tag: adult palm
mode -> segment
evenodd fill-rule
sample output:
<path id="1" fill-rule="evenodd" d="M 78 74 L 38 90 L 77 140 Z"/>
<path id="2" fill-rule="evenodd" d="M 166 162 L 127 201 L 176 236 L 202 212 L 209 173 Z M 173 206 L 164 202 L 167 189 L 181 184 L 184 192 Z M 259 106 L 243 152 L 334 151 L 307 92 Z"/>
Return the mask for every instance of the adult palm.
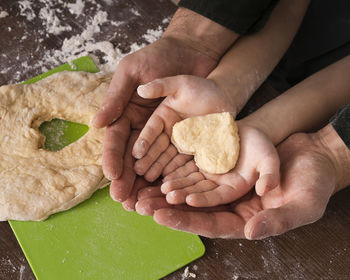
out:
<path id="1" fill-rule="evenodd" d="M 141 214 L 153 215 L 156 222 L 174 229 L 190 232 L 212 238 L 238 238 L 259 239 L 283 233 L 287 231 L 315 221 L 322 217 L 329 199 L 335 189 L 337 174 L 333 163 L 323 147 L 315 141 L 315 135 L 297 134 L 290 137 L 278 147 L 281 163 L 281 182 L 278 187 L 260 197 L 253 191 L 233 203 L 219 207 L 210 207 L 202 209 L 193 208 L 188 206 L 170 206 L 161 194 L 159 187 L 145 188 L 139 192 L 139 200 L 135 209 Z"/>

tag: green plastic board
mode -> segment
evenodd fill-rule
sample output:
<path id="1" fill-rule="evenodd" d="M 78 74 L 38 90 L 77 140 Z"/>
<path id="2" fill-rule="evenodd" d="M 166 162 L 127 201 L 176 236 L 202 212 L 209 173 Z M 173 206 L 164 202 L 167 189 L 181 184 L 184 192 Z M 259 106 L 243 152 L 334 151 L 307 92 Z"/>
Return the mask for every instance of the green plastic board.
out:
<path id="1" fill-rule="evenodd" d="M 125 279 L 158 279 L 182 267 L 203 255 L 205 249 L 198 236 L 182 232 L 174 231 L 155 223 L 151 217 L 141 216 L 134 212 L 126 212 L 120 204 L 113 201 L 109 195 L 109 186 L 96 192 L 90 199 L 67 211 L 55 214 L 43 222 L 30 222 L 10 221 L 10 224 L 25 255 L 35 275 L 38 280 L 65 280 L 96 279 L 100 280 Z M 43 123 L 39 129 L 47 137 L 45 147 L 54 150 L 62 148 L 62 146 L 51 146 L 50 141 L 50 136 L 63 132 L 61 138 L 63 145 L 67 145 L 75 141 L 86 133 L 88 128 L 84 125 L 59 120 L 55 120 L 50 123 Z M 73 70 L 68 63 L 27 81 L 26 83 L 33 83 L 54 73 L 66 70 L 77 71 L 99 72 L 97 68 L 89 57 L 82 57 L 73 62 L 76 66 Z"/>

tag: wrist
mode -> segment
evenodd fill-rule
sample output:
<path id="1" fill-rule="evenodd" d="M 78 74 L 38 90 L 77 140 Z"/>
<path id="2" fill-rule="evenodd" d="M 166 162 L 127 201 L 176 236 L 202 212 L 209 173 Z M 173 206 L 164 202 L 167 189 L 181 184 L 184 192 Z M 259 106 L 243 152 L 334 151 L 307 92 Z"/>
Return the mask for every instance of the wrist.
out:
<path id="1" fill-rule="evenodd" d="M 224 100 L 227 101 L 228 104 L 230 108 L 230 112 L 234 119 L 235 119 L 238 114 L 240 110 L 239 108 L 240 98 L 239 94 L 235 94 L 234 90 L 232 89 L 229 91 L 219 82 L 215 79 L 210 78 L 210 74 L 207 79 L 208 80 L 213 83 L 215 87 L 220 93 L 223 97 Z"/>
<path id="2" fill-rule="evenodd" d="M 253 113 L 244 118 L 240 120 L 241 124 L 245 126 L 248 126 L 260 131 L 268 137 L 275 146 L 280 142 L 277 138 L 278 136 L 274 133 L 274 124 L 269 122 L 267 119 L 256 118 Z"/>
<path id="3" fill-rule="evenodd" d="M 350 151 L 334 129 L 331 124 L 329 124 L 323 128 L 313 135 L 315 141 L 320 148 L 320 151 L 326 155 L 330 160 L 334 167 L 336 178 L 336 184 L 335 188 L 334 193 L 350 185 Z"/>
<path id="4" fill-rule="evenodd" d="M 180 7 L 173 17 L 168 27 L 165 31 L 162 37 L 167 38 L 174 38 L 183 41 L 185 44 L 201 53 L 210 57 L 218 61 L 221 57 L 239 36 L 238 34 L 215 22 L 199 14 L 185 8 Z"/>

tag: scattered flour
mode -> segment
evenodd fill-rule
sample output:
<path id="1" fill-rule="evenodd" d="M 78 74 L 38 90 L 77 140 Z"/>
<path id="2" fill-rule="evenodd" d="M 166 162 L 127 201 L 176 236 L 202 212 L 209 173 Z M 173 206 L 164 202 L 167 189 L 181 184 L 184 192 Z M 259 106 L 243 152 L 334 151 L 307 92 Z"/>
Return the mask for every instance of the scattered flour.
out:
<path id="1" fill-rule="evenodd" d="M 93 35 L 101 30 L 100 27 L 102 24 L 107 22 L 107 13 L 104 11 L 98 11 L 94 17 L 87 22 L 87 28 L 80 34 L 73 36 L 69 38 L 65 38 L 62 45 L 61 50 L 55 50 L 52 57 L 53 61 L 58 63 L 64 61 L 70 61 L 76 58 L 78 56 L 85 55 L 89 52 L 86 49 L 88 45 L 92 48 L 91 45 L 94 42 Z M 47 53 L 45 58 L 46 60 L 53 54 Z"/>
<path id="2" fill-rule="evenodd" d="M 44 27 L 46 28 L 46 32 L 52 34 L 57 35 L 63 32 L 64 31 L 71 31 L 72 27 L 68 25 L 62 25 L 60 20 L 56 14 L 55 8 L 54 10 L 50 5 L 46 5 L 46 6 L 40 9 L 39 15 L 40 19 L 42 19 Z"/>
<path id="3" fill-rule="evenodd" d="M 32 3 L 28 0 L 23 0 L 18 2 L 20 10 L 20 15 L 26 17 L 29 22 L 35 18 L 35 14 L 33 9 L 32 8 Z"/>
<path id="4" fill-rule="evenodd" d="M 152 29 L 148 29 L 146 33 L 146 34 L 143 35 L 143 37 L 147 42 L 151 43 L 158 39 L 162 34 L 163 32 L 163 30 L 161 26 L 158 27 L 158 28 L 154 30 Z"/>
<path id="5" fill-rule="evenodd" d="M 119 48 L 107 40 L 111 39 L 97 40 L 100 36 L 102 26 L 112 25 L 116 27 L 123 25 L 127 25 L 129 21 L 115 21 L 108 19 L 108 14 L 96 0 L 75 0 L 68 3 L 63 0 L 38 0 L 39 4 L 34 6 L 33 1 L 25 0 L 18 1 L 19 14 L 25 17 L 27 21 L 40 20 L 43 28 L 36 31 L 38 35 L 35 39 L 38 46 L 37 51 L 42 50 L 39 46 L 50 34 L 63 36 L 63 32 L 75 30 L 65 18 L 65 13 L 75 14 L 77 18 L 85 12 L 88 7 L 86 4 L 89 3 L 94 7 L 93 11 L 89 6 L 89 16 L 83 15 L 86 19 L 81 25 L 82 30 L 74 35 L 64 37 L 62 45 L 56 49 L 44 49 L 40 61 L 33 63 L 28 63 L 26 59 L 23 63 L 15 63 L 6 68 L 0 70 L 0 74 L 5 74 L 11 71 L 13 78 L 8 83 L 20 82 L 23 74 L 35 72 L 44 72 L 54 67 L 68 62 L 73 66 L 72 61 L 77 58 L 82 56 L 89 55 L 103 72 L 113 72 L 122 58 L 128 54 L 134 52 L 158 39 L 162 35 L 164 24 L 170 21 L 170 17 L 164 18 L 162 22 L 163 26 L 159 26 L 154 29 L 148 29 L 140 39 L 146 43 L 133 43 L 129 46 L 125 46 L 129 51 L 125 53 Z M 27 40 L 32 37 L 29 30 L 20 38 L 20 41 Z M 137 16 L 141 16 L 139 12 L 136 8 L 132 8 L 131 12 Z M 16 61 L 24 60 L 23 56 L 15 55 Z M 113 1 L 103 0 L 108 5 L 112 5 Z M 114 36 L 122 37 L 125 35 L 116 33 Z"/>
<path id="6" fill-rule="evenodd" d="M 182 275 L 182 280 L 188 279 L 191 278 L 196 278 L 196 274 L 189 271 L 189 267 L 187 266 L 185 269 L 183 274 Z"/>
<path id="7" fill-rule="evenodd" d="M 85 4 L 82 0 L 78 0 L 74 3 L 68 3 L 67 6 L 70 12 L 71 13 L 76 15 L 77 16 L 81 15 L 83 10 L 85 6 Z"/>
<path id="8" fill-rule="evenodd" d="M 48 52 L 44 54 L 43 61 L 58 64 L 65 62 L 70 62 L 80 56 L 90 55 L 94 59 L 97 64 L 100 64 L 97 57 L 94 54 L 98 51 L 102 56 L 102 60 L 105 62 L 100 66 L 100 70 L 106 72 L 112 72 L 116 67 L 122 57 L 124 56 L 119 49 L 114 47 L 113 44 L 107 41 L 102 41 L 96 42 L 93 35 L 101 31 L 100 26 L 109 21 L 107 18 L 108 14 L 104 11 L 98 11 L 92 19 L 88 21 L 86 29 L 80 34 L 64 39 L 61 49 Z M 134 51 L 142 46 L 133 45 L 132 51 Z M 122 22 L 113 22 L 115 26 L 122 24 Z"/>
<path id="9" fill-rule="evenodd" d="M 163 19 L 162 22 L 164 24 L 166 24 L 170 22 L 171 18 L 172 17 L 167 17 Z"/>
<path id="10" fill-rule="evenodd" d="M 20 267 L 20 271 L 19 272 L 20 274 L 19 277 L 20 275 L 19 280 L 24 280 L 23 275 L 25 268 L 25 266 L 21 264 Z"/>
<path id="11" fill-rule="evenodd" d="M 0 11 L 0 19 L 3 18 L 7 17 L 8 16 L 9 16 L 8 12 L 4 11 Z"/>
<path id="12" fill-rule="evenodd" d="M 2 269 L 7 272 L 16 272 L 17 270 L 16 266 L 12 263 L 11 259 L 7 257 L 2 257 L 0 260 L 0 265 L 1 269 Z"/>
<path id="13" fill-rule="evenodd" d="M 134 15 L 138 16 L 142 16 L 141 15 L 138 10 L 134 9 L 136 8 L 131 8 L 131 11 Z"/>

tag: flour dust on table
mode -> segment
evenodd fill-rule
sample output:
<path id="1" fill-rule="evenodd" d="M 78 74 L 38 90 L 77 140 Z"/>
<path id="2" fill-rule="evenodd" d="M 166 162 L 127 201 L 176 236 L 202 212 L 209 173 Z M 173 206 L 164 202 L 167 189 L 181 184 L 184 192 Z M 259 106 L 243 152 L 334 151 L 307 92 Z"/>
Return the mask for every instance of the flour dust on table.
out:
<path id="1" fill-rule="evenodd" d="M 157 40 L 162 34 L 165 26 L 170 20 L 169 16 L 160 21 L 160 25 L 154 28 L 148 28 L 142 36 L 135 42 L 128 45 L 127 50 L 110 42 L 117 36 L 125 38 L 126 34 L 121 34 L 117 31 L 119 27 L 125 26 L 129 25 L 129 21 L 142 17 L 142 15 L 136 7 L 129 10 L 131 14 L 130 19 L 116 20 L 112 20 L 108 10 L 95 0 L 78 0 L 69 3 L 62 0 L 53 1 L 49 0 L 40 0 L 36 3 L 28 0 L 21 0 L 16 3 L 19 14 L 12 14 L 13 10 L 5 11 L 0 11 L 0 24 L 3 17 L 11 16 L 19 16 L 23 19 L 17 23 L 24 29 L 24 35 L 19 38 L 14 38 L 14 43 L 22 45 L 29 40 L 33 41 L 37 46 L 37 50 L 43 53 L 38 61 L 33 62 L 28 57 L 24 57 L 22 52 L 18 48 L 18 53 L 11 58 L 3 55 L 8 61 L 13 60 L 16 62 L 9 65 L 3 65 L 0 74 L 14 73 L 12 79 L 6 83 L 13 83 L 22 81 L 24 77 L 29 78 L 26 74 L 27 72 L 33 75 L 48 71 L 49 69 L 68 62 L 73 66 L 72 61 L 81 56 L 91 56 L 102 72 L 113 72 L 116 68 L 120 60 L 125 56 Z M 55 48 L 47 48 L 46 46 L 51 36 L 59 36 L 62 44 Z M 111 26 L 116 30 L 112 35 L 107 35 L 111 38 L 100 38 L 105 29 Z M 40 21 L 41 29 L 34 30 L 29 26 Z M 68 19 L 68 14 L 75 17 L 76 21 L 73 25 Z M 113 5 L 112 1 L 104 1 L 109 7 Z M 9 34 L 13 31 L 8 30 Z"/>

